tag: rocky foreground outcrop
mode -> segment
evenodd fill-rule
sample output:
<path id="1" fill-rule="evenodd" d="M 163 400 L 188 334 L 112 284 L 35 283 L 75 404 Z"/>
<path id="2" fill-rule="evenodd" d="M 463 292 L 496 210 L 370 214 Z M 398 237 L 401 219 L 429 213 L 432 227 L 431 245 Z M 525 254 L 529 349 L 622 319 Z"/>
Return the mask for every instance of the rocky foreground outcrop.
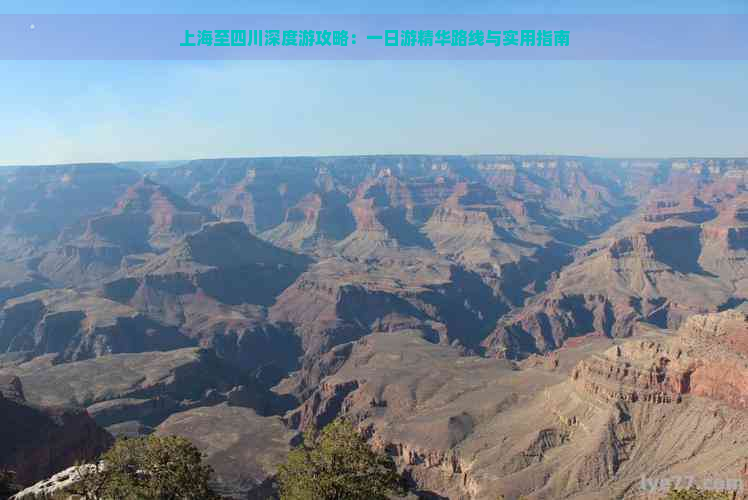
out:
<path id="1" fill-rule="evenodd" d="M 55 498 L 55 496 L 61 496 L 67 500 L 74 498 L 74 495 L 65 492 L 88 476 L 87 475 L 97 473 L 97 466 L 94 464 L 82 464 L 69 467 L 24 489 L 12 496 L 10 500 L 35 500 L 38 498 Z"/>

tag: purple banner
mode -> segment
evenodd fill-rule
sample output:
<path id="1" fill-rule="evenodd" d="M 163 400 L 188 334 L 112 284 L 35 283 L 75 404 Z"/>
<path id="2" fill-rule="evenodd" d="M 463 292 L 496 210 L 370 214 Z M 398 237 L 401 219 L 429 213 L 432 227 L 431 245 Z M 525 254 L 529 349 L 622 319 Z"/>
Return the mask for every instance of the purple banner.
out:
<path id="1" fill-rule="evenodd" d="M 428 15 L 368 15 L 364 16 L 298 15 L 0 15 L 0 25 L 5 41 L 0 47 L 0 59 L 9 60 L 365 60 L 748 60 L 748 15 Z"/>

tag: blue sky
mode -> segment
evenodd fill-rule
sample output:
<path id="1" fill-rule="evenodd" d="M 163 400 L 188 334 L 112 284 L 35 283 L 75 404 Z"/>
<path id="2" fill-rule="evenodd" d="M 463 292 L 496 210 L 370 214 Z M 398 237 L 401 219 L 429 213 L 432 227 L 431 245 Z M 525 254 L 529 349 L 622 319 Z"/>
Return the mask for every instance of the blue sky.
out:
<path id="1" fill-rule="evenodd" d="M 0 61 L 0 165 L 97 161 L 156 160 L 235 156 L 396 153 L 535 153 L 616 156 L 748 156 L 748 101 L 744 87 L 748 77 L 748 62 L 630 62 L 348 61 L 132 62 Z M 389 1 L 358 3 L 354 2 L 220 1 L 160 1 L 132 0 L 121 5 L 99 1 L 3 0 L 0 13 L 473 13 L 748 13 L 748 3 L 743 0 L 658 2 L 628 1 L 486 2 Z"/>

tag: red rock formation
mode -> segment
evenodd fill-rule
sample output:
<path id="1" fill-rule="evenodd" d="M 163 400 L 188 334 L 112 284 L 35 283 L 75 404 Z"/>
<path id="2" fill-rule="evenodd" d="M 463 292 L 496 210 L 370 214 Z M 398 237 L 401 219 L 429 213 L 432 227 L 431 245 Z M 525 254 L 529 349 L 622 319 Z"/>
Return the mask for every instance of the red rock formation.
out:
<path id="1" fill-rule="evenodd" d="M 735 311 L 728 311 L 717 314 L 695 315 L 687 320 L 675 336 L 666 339 L 630 341 L 610 349 L 600 356 L 593 356 L 581 362 L 574 370 L 572 378 L 583 391 L 610 401 L 673 403 L 680 402 L 683 396 L 691 395 L 709 398 L 738 409 L 748 409 L 748 403 L 748 315 Z"/>
<path id="2" fill-rule="evenodd" d="M 248 225 L 253 233 L 261 233 L 282 223 L 288 210 L 315 189 L 315 168 L 292 169 L 288 172 L 273 166 L 267 169 L 257 165 L 243 168 L 236 171 L 212 172 L 215 177 L 210 183 L 200 186 L 200 193 L 193 193 L 192 197 L 196 199 L 200 198 L 203 204 L 211 205 L 215 213 L 223 220 L 239 220 Z M 223 186 L 227 181 L 229 186 Z M 237 178 L 240 174 L 244 177 Z"/>
<path id="3" fill-rule="evenodd" d="M 108 214 L 86 217 L 65 229 L 59 239 L 59 247 L 45 254 L 38 266 L 38 270 L 54 282 L 64 285 L 79 285 L 107 278 L 119 270 L 124 258 L 128 255 L 162 250 L 176 243 L 182 236 L 199 230 L 203 223 L 216 219 L 207 209 L 195 207 L 166 188 L 146 179 L 142 179 L 122 195 Z"/>
<path id="4" fill-rule="evenodd" d="M 591 244 L 575 253 L 575 262 L 561 271 L 550 283 L 546 292 L 534 298 L 499 324 L 496 331 L 483 342 L 490 353 L 513 356 L 529 352 L 542 352 L 559 347 L 568 337 L 596 332 L 615 337 L 630 336 L 638 323 L 644 321 L 663 327 L 677 328 L 689 315 L 714 311 L 739 303 L 747 296 L 741 284 L 748 275 L 748 268 L 745 264 L 745 239 L 748 235 L 744 221 L 745 194 L 720 191 L 708 183 L 709 193 L 705 188 L 691 187 L 691 191 L 713 200 L 719 191 L 725 197 L 709 206 L 694 196 L 683 198 L 661 198 L 659 194 L 643 219 L 651 222 L 641 222 L 633 217 L 609 238 Z"/>
<path id="5" fill-rule="evenodd" d="M 130 188 L 118 201 L 112 212 L 114 216 L 130 216 L 136 218 L 144 218 L 148 236 L 152 245 L 158 248 L 168 247 L 184 235 L 198 231 L 204 223 L 216 220 L 209 210 L 201 207 L 196 207 L 164 187 L 148 179 L 144 179 Z M 118 221 L 122 230 L 129 225 L 138 225 L 138 220 L 128 222 L 127 217 Z M 99 233 L 104 229 L 90 223 L 88 233 Z"/>
<path id="6" fill-rule="evenodd" d="M 375 200 L 372 198 L 355 199 L 350 205 L 351 211 L 356 222 L 357 231 L 381 233 L 386 235 L 386 229 L 377 218 L 375 208 Z"/>

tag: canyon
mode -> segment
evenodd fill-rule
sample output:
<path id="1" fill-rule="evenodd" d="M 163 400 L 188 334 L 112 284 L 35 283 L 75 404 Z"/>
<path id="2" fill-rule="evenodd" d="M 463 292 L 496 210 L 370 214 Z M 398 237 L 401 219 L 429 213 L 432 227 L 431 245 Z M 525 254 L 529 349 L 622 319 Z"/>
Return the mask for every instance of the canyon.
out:
<path id="1" fill-rule="evenodd" d="M 638 487 L 642 474 L 743 477 L 748 463 L 748 158 L 613 159 L 557 156 L 380 156 L 206 159 L 174 163 L 64 165 L 0 169 L 0 406 L 11 444 L 0 448 L 0 466 L 15 469 L 26 486 L 84 460 L 91 460 L 116 437 L 155 433 L 184 435 L 200 446 L 215 471 L 221 493 L 232 498 L 266 498 L 279 464 L 306 428 L 323 426 L 341 416 L 352 420 L 373 447 L 392 456 L 416 496 L 465 500 L 505 498 L 554 499 L 648 498 Z M 32 415 L 38 435 L 14 413 Z"/>

